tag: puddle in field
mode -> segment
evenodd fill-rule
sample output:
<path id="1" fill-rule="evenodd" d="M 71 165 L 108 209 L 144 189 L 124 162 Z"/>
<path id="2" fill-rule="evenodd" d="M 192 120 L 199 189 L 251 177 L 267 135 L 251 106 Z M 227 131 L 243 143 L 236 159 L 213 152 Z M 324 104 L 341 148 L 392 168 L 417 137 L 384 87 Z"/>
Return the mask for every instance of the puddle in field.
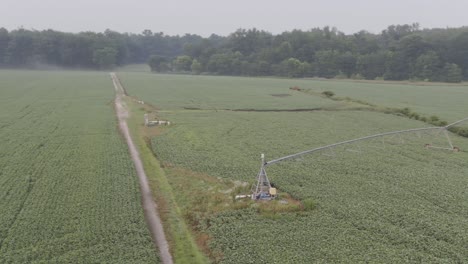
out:
<path id="1" fill-rule="evenodd" d="M 292 95 L 289 94 L 270 94 L 271 96 L 278 97 L 287 97 Z"/>

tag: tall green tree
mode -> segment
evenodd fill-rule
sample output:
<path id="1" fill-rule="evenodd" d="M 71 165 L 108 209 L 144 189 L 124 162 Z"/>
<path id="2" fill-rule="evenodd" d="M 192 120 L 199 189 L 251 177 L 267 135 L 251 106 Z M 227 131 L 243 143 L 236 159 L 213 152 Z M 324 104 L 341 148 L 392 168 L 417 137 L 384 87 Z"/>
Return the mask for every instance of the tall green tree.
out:
<path id="1" fill-rule="evenodd" d="M 413 77 L 424 80 L 433 81 L 441 81 L 441 68 L 442 63 L 438 55 L 434 51 L 430 51 L 426 53 L 419 56 L 416 60 L 414 64 Z"/>
<path id="2" fill-rule="evenodd" d="M 325 50 L 321 51 L 316 52 L 316 69 L 317 75 L 318 77 L 331 78 L 335 77 L 339 72 L 339 65 L 337 64 L 338 60 L 338 52 L 333 50 Z"/>
<path id="3" fill-rule="evenodd" d="M 192 62 L 191 66 L 190 67 L 193 74 L 197 74 L 197 75 L 202 73 L 203 69 L 202 63 L 198 62 L 198 60 L 194 59 Z"/>
<path id="4" fill-rule="evenodd" d="M 357 59 L 355 55 L 348 51 L 348 52 L 343 53 L 338 55 L 337 54 L 336 63 L 338 66 L 339 71 L 340 71 L 345 74 L 348 78 L 350 78 L 352 74 L 356 73 L 356 67 Z"/>
<path id="5" fill-rule="evenodd" d="M 157 55 L 153 55 L 149 58 L 148 62 L 148 66 L 149 65 L 152 72 L 165 72 L 169 70 L 168 61 L 169 60 L 165 57 Z"/>
<path id="6" fill-rule="evenodd" d="M 180 56 L 177 56 L 175 60 L 173 62 L 173 66 L 176 71 L 191 71 L 191 67 L 193 60 L 190 56 L 184 55 Z"/>
<path id="7" fill-rule="evenodd" d="M 232 75 L 234 67 L 233 68 L 233 63 L 235 59 L 235 58 L 232 53 L 222 53 L 220 54 L 215 54 L 211 56 L 209 61 L 207 65 L 207 70 L 210 72 L 222 75 Z"/>
<path id="8" fill-rule="evenodd" d="M 4 28 L 0 28 L 0 65 L 1 67 L 4 63 L 5 65 L 5 59 L 7 50 L 9 43 L 9 35 L 8 31 Z"/>
<path id="9" fill-rule="evenodd" d="M 20 30 L 12 31 L 9 36 L 10 38 L 7 48 L 5 56 L 5 60 L 7 64 L 14 66 L 26 66 L 31 61 L 34 54 L 34 38 L 32 33 L 27 31 L 23 29 L 18 29 Z"/>
<path id="10" fill-rule="evenodd" d="M 377 52 L 379 49 L 378 40 L 377 42 L 378 37 L 375 35 L 365 31 L 360 31 L 360 32 L 353 34 L 353 38 L 351 40 L 352 43 L 351 46 L 357 54 L 369 54 Z"/>
<path id="11" fill-rule="evenodd" d="M 459 35 L 454 38 L 452 43 L 450 43 L 449 55 L 450 61 L 460 66 L 463 72 L 466 73 L 464 77 L 468 80 L 468 31 L 466 31 L 459 34 Z"/>
<path id="12" fill-rule="evenodd" d="M 444 77 L 445 77 L 445 81 L 451 83 L 458 83 L 462 81 L 463 80 L 462 69 L 457 65 L 453 63 L 446 63 L 443 69 Z"/>
<path id="13" fill-rule="evenodd" d="M 302 77 L 303 75 L 303 68 L 301 67 L 302 63 L 298 59 L 294 58 L 290 58 L 286 60 L 281 64 L 284 64 L 285 74 L 289 77 Z"/>
<path id="14" fill-rule="evenodd" d="M 261 31 L 254 28 L 249 30 L 243 29 L 239 29 L 228 37 L 229 41 L 228 43 L 228 47 L 231 48 L 233 52 L 237 51 L 246 56 L 259 51 L 270 44 L 272 40 L 272 34 L 265 31 Z"/>
<path id="15" fill-rule="evenodd" d="M 394 51 L 396 52 L 389 51 L 386 55 L 386 61 L 385 66 L 386 70 L 384 76 L 383 76 L 385 80 L 405 80 L 409 79 L 410 73 L 409 74 L 410 70 L 409 64 L 407 59 L 402 52 Z"/>
<path id="16" fill-rule="evenodd" d="M 117 52 L 118 51 L 113 48 L 109 47 L 105 47 L 105 48 L 95 50 L 93 54 L 93 61 L 99 69 L 107 69 L 112 68 L 116 66 L 117 58 Z"/>
<path id="17" fill-rule="evenodd" d="M 357 69 L 357 73 L 361 74 L 365 79 L 372 80 L 381 77 L 383 77 L 386 71 L 386 53 L 382 52 L 375 52 L 377 53 L 364 54 L 359 56 L 356 65 Z"/>

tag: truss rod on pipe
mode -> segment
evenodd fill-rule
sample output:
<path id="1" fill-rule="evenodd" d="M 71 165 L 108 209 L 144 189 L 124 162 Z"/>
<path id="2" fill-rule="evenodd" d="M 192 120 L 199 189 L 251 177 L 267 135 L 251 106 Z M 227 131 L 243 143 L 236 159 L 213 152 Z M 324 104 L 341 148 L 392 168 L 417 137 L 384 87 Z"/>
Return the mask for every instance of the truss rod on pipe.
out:
<path id="1" fill-rule="evenodd" d="M 450 146 L 450 148 L 435 147 L 426 143 L 426 147 L 438 148 L 459 151 L 458 147 L 454 147 L 447 130 L 453 126 L 468 120 L 468 117 L 445 126 L 420 128 L 396 131 L 377 134 L 359 138 L 340 142 L 304 151 L 279 158 L 271 161 L 265 162 L 264 158 L 264 154 L 261 155 L 262 161 L 260 172 L 258 176 L 256 188 L 253 192 L 251 196 L 253 200 L 266 199 L 274 199 L 276 196 L 276 189 L 271 187 L 271 186 L 266 175 L 265 167 L 285 160 L 320 151 L 324 150 L 328 150 L 334 155 L 333 148 L 339 146 L 376 138 L 382 138 L 382 142 L 385 147 L 384 136 L 394 135 L 398 135 L 401 141 L 402 140 L 401 135 L 405 133 L 410 133 L 415 132 L 421 138 L 421 131 L 425 131 L 436 132 L 437 135 L 443 132 L 447 139 Z"/>
<path id="2" fill-rule="evenodd" d="M 263 166 L 268 166 L 279 162 L 285 160 L 289 159 L 303 155 L 331 148 L 342 145 L 347 144 L 353 143 L 366 140 L 385 136 L 398 134 L 414 132 L 432 130 L 444 130 L 448 127 L 429 127 L 425 128 L 421 128 L 404 130 L 382 133 L 373 135 L 355 139 L 340 142 L 325 146 L 319 147 L 309 150 L 290 155 L 273 160 L 266 162 Z M 461 122 L 456 122 L 455 125 Z"/>
<path id="3" fill-rule="evenodd" d="M 468 118 L 464 118 L 464 119 L 457 121 L 446 126 L 443 128 L 447 128 L 446 129 L 456 125 L 463 122 L 468 121 Z"/>

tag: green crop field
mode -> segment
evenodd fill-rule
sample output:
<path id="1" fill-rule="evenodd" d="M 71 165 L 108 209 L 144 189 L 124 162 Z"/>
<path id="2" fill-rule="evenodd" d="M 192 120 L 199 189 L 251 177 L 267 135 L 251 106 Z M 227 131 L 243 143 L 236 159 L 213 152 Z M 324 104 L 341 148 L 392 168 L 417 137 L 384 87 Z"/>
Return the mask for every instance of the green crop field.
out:
<path id="1" fill-rule="evenodd" d="M 116 119 L 113 109 L 114 88 L 107 73 L 74 72 L 19 71 L 1 70 L 0 78 L 0 263 L 158 263 L 159 259 L 146 226 L 140 199 L 139 186 L 127 148 L 118 132 Z"/>
<path id="2" fill-rule="evenodd" d="M 304 97 L 303 93 L 289 90 L 289 86 L 317 92 L 332 91 L 339 97 L 348 97 L 384 107 L 401 108 L 408 107 L 421 114 L 429 116 L 436 115 L 450 122 L 466 117 L 468 106 L 465 101 L 468 96 L 468 88 L 466 84 L 461 85 L 447 84 L 414 84 L 394 82 L 369 82 L 330 80 L 313 80 L 265 78 L 220 77 L 167 75 L 158 75 L 158 91 L 164 93 L 164 97 L 151 94 L 151 90 L 154 86 L 153 77 L 147 73 L 136 72 L 128 73 L 121 73 L 124 82 L 137 83 L 139 85 L 128 87 L 140 96 L 151 98 L 151 102 L 164 110 L 184 107 L 189 108 L 216 109 L 297 109 L 358 107 L 363 105 L 326 100 L 312 96 Z M 291 95 L 286 97 L 271 96 L 283 94 Z"/>
<path id="3" fill-rule="evenodd" d="M 468 185 L 468 139 L 452 134 L 453 143 L 464 151 L 458 153 L 424 148 L 425 142 L 442 146 L 447 143 L 441 135 L 429 134 L 412 134 L 399 137 L 390 137 L 334 149 L 334 153 L 318 153 L 268 166 L 267 171 L 271 181 L 281 190 L 302 201 L 314 201 L 315 210 L 267 215 L 259 213 L 255 205 L 242 209 L 222 211 L 209 217 L 201 229 L 212 237 L 208 244 L 211 251 L 221 253 L 220 263 L 356 263 L 360 262 L 383 263 L 415 262 L 420 263 L 463 263 L 468 261 L 468 193 L 465 189 Z M 468 92 L 468 88 L 463 86 L 421 86 L 327 81 L 195 76 L 157 75 L 141 73 L 120 73 L 120 77 L 128 93 L 154 105 L 160 117 L 171 121 L 174 125 L 160 129 L 160 134 L 151 140 L 154 151 L 170 175 L 172 168 L 180 168 L 221 179 L 254 183 L 260 164 L 260 153 L 265 153 L 268 160 L 335 142 L 383 132 L 430 126 L 425 123 L 400 116 L 362 109 L 356 111 L 355 103 L 331 100 L 317 95 L 288 90 L 293 86 L 318 91 L 332 90 L 339 96 L 347 96 L 383 107 L 408 107 L 427 115 L 439 115 L 450 122 L 468 116 L 466 105 L 461 104 L 462 96 Z M 319 111 L 294 112 L 285 109 L 315 109 Z M 279 98 L 276 94 L 291 94 Z M 278 111 L 251 111 L 265 109 Z"/>
<path id="4" fill-rule="evenodd" d="M 338 96 L 355 98 L 376 104 L 381 106 L 390 107 L 403 108 L 407 107 L 417 112 L 428 116 L 432 115 L 436 115 L 450 122 L 467 117 L 468 105 L 465 101 L 468 96 L 468 87 L 466 83 L 458 85 L 450 84 L 442 84 L 420 83 L 413 84 L 409 83 L 390 82 L 384 83 L 379 82 L 337 81 L 312 81 L 311 84 L 304 84 L 304 88 L 319 92 L 326 91 L 332 91 Z"/>
<path id="5" fill-rule="evenodd" d="M 343 107 L 351 105 L 329 100 L 323 100 L 319 97 L 304 96 L 304 94 L 299 92 L 292 91 L 288 88 L 297 85 L 297 81 L 274 79 L 252 79 L 237 77 L 184 76 L 178 75 L 158 75 L 158 91 L 164 95 L 160 96 L 153 93 L 154 81 L 153 75 L 146 73 L 121 73 L 123 85 L 128 84 L 128 88 L 132 93 L 141 97 L 141 99 L 150 99 L 150 103 L 152 103 L 163 110 L 184 109 L 207 109 L 216 110 L 229 109 L 233 110 L 240 109 L 258 109 L 262 110 L 275 109 L 309 109 L 333 107 Z"/>

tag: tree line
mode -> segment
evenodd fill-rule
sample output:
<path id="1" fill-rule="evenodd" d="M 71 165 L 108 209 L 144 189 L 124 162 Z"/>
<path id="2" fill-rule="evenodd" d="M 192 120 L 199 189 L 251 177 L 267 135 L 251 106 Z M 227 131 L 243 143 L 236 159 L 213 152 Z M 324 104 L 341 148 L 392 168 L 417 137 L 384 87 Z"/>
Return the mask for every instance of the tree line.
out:
<path id="1" fill-rule="evenodd" d="M 22 67 L 46 64 L 64 67 L 105 68 L 132 63 L 148 63 L 154 72 L 178 72 L 200 74 L 259 76 L 309 77 L 400 80 L 411 80 L 457 82 L 468 79 L 468 27 L 436 29 L 421 29 L 417 23 L 411 25 L 392 25 L 377 35 L 364 31 L 353 34 L 345 34 L 331 27 L 315 28 L 306 31 L 294 30 L 275 35 L 265 31 L 255 29 L 240 29 L 227 36 L 212 35 L 208 37 L 188 34 L 181 36 L 171 36 L 146 30 L 139 34 L 120 33 L 108 30 L 102 33 L 85 32 L 74 34 L 50 30 L 41 31 L 18 29 L 10 32 L 0 27 L 0 67 Z"/>
<path id="2" fill-rule="evenodd" d="M 47 65 L 71 68 L 82 68 L 105 69 L 132 63 L 146 63 L 151 55 L 156 54 L 169 58 L 184 54 L 184 44 L 196 41 L 203 38 L 195 35 L 169 36 L 160 33 L 154 33 L 149 30 L 145 30 L 140 34 L 124 34 L 109 30 L 102 33 L 89 32 L 73 33 L 68 33 L 51 30 L 28 30 L 21 28 L 10 32 L 4 28 L 0 28 L 0 67 L 31 67 Z"/>

